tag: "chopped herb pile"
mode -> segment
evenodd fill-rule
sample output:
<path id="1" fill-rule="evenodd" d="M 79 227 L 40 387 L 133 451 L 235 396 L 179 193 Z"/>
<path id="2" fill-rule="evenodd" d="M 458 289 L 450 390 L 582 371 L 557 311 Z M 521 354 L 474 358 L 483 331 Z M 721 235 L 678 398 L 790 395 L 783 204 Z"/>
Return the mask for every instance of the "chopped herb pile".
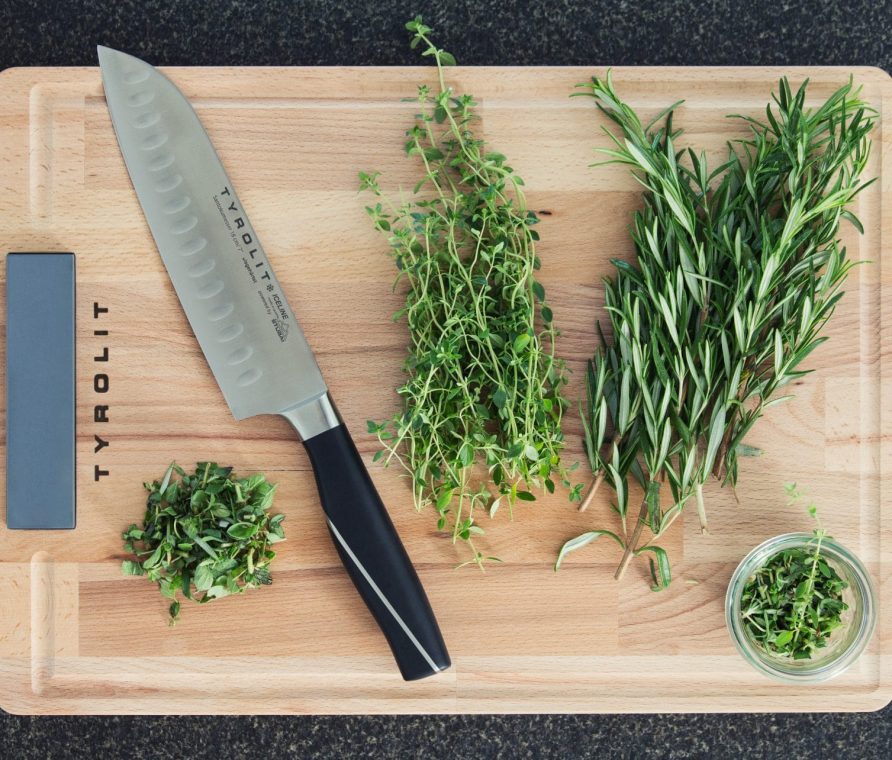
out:
<path id="1" fill-rule="evenodd" d="M 393 316 L 408 325 L 410 345 L 404 368 L 407 378 L 399 390 L 404 409 L 384 423 L 369 422 L 369 431 L 377 434 L 384 449 L 375 458 L 400 462 L 412 479 L 416 509 L 433 506 L 438 514 L 438 529 L 451 531 L 453 541 L 467 540 L 478 566 L 487 558 L 473 546 L 473 537 L 484 532 L 477 521 L 481 511 L 493 516 L 500 507 L 535 499 L 533 487 L 553 492 L 557 481 L 570 486 L 561 457 L 564 441 L 560 424 L 567 404 L 561 393 L 566 380 L 563 361 L 555 356 L 556 331 L 542 284 L 535 278 L 541 262 L 535 252 L 537 215 L 526 207 L 521 180 L 501 154 L 489 150 L 474 134 L 476 103 L 471 95 L 457 94 L 446 84 L 444 67 L 455 63 L 453 55 L 434 46 L 420 17 L 405 25 L 414 34 L 411 45 L 436 62 L 439 87 L 418 86 L 416 123 L 407 131 L 406 154 L 417 157 L 423 172 L 411 199 L 394 205 L 379 189 L 378 172 L 360 173 L 361 188 L 376 195 L 376 204 L 366 208 L 376 228 L 387 236 L 399 274 L 396 281 L 405 287 L 406 305 Z"/>
<path id="2" fill-rule="evenodd" d="M 161 594 L 174 600 L 170 605 L 170 624 L 179 618 L 180 602 L 175 598 L 178 591 L 187 599 L 202 603 L 272 583 L 269 566 L 275 555 L 271 545 L 283 540 L 282 515 L 269 516 L 275 489 L 261 473 L 241 479 L 234 475 L 231 467 L 221 467 L 211 462 L 200 462 L 191 476 L 172 463 L 161 480 L 143 484 L 149 493 L 143 526 L 132 525 L 122 534 L 125 550 L 138 558 L 121 563 L 124 575 L 144 575 L 158 584 Z"/>
<path id="3" fill-rule="evenodd" d="M 843 600 L 843 593 L 848 585 L 821 554 L 821 544 L 827 533 L 819 527 L 814 532 L 815 537 L 808 548 L 793 548 L 784 550 L 770 557 L 747 582 L 742 593 L 740 607 L 745 630 L 750 639 L 770 654 L 800 659 L 810 659 L 816 650 L 825 647 L 833 631 L 842 626 L 842 615 L 849 607 Z M 817 520 L 815 506 L 809 505 L 809 513 Z M 796 494 L 795 485 L 787 488 L 792 494 Z"/>
<path id="4" fill-rule="evenodd" d="M 816 538 L 814 549 L 808 550 L 799 548 L 787 549 L 773 556 L 752 577 L 745 586 L 741 600 L 742 613 L 747 636 L 771 654 L 790 656 L 794 659 L 809 659 L 815 649 L 824 647 L 832 632 L 842 624 L 841 615 L 848 608 L 841 598 L 847 584 L 820 555 L 820 538 Z"/>

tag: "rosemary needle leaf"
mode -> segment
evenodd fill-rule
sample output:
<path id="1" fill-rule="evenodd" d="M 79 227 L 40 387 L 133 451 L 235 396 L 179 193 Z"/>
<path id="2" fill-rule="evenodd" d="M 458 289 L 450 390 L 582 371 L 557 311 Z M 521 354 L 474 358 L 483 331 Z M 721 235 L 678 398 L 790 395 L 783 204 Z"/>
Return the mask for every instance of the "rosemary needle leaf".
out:
<path id="1" fill-rule="evenodd" d="M 604 530 L 588 532 L 566 542 L 561 549 L 554 566 L 555 571 L 558 570 L 566 555 L 583 547 L 594 541 L 602 536 L 607 536 L 615 541 L 622 549 L 625 546 L 623 540 L 613 532 Z"/>

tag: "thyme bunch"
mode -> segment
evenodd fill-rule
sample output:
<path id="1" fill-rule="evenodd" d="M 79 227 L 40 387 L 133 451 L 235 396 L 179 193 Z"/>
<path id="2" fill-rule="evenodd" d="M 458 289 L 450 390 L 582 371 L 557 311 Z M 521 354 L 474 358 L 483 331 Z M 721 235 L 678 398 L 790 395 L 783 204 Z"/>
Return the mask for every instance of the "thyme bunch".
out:
<path id="1" fill-rule="evenodd" d="M 410 346 L 404 366 L 406 381 L 398 389 L 403 409 L 388 421 L 368 423 L 384 447 L 375 458 L 399 463 L 411 478 L 416 509 L 433 506 L 438 516 L 437 528 L 470 545 L 473 562 L 481 566 L 485 559 L 472 540 L 484 531 L 477 521 L 482 510 L 492 516 L 504 504 L 510 512 L 517 501 L 535 501 L 534 488 L 554 492 L 556 479 L 569 487 L 568 470 L 562 463 L 565 367 L 555 352 L 556 331 L 542 284 L 535 277 L 541 263 L 535 251 L 537 216 L 526 207 L 522 181 L 502 154 L 491 151 L 474 133 L 476 103 L 470 94 L 456 94 L 446 82 L 445 68 L 456 63 L 452 55 L 431 43 L 430 30 L 419 17 L 405 25 L 413 35 L 411 46 L 436 62 L 438 87 L 418 87 L 416 123 L 407 131 L 406 153 L 419 159 L 423 173 L 409 200 L 394 204 L 381 191 L 378 172 L 360 173 L 361 188 L 375 194 L 376 203 L 366 208 L 376 228 L 386 235 L 399 273 L 395 283 L 405 289 L 405 306 L 393 316 L 407 323 Z"/>
<path id="2" fill-rule="evenodd" d="M 599 331 L 601 344 L 589 364 L 584 424 L 586 452 L 594 480 L 583 508 L 603 481 L 613 488 L 622 534 L 595 530 L 566 544 L 558 558 L 607 533 L 624 548 L 616 575 L 619 579 L 633 556 L 648 555 L 655 589 L 667 587 L 671 578 L 668 556 L 657 543 L 691 500 L 696 502 L 702 532 L 708 531 L 702 487 L 712 474 L 723 484 L 737 484 L 739 455 L 749 452 L 742 440 L 767 408 L 792 397 L 777 391 L 808 372 L 800 365 L 826 338 L 819 334 L 842 296 L 842 287 L 852 265 L 837 236 L 842 219 L 862 228 L 847 206 L 869 183 L 859 179 L 868 160 L 873 115 L 849 82 L 814 110 L 805 107 L 807 82 L 794 92 L 785 78 L 761 119 L 738 115 L 749 127 L 749 136 L 729 144 L 726 162 L 710 170 L 705 154 L 676 147 L 681 132 L 673 127 L 674 104 L 647 126 L 616 93 L 609 75 L 581 86 L 616 127 L 604 129 L 615 145 L 602 151 L 608 162 L 628 166 L 644 189 L 642 208 L 635 213 L 632 228 L 635 263 L 613 260 L 614 274 L 604 282 L 609 334 Z M 644 492 L 639 510 L 629 519 L 632 484 Z"/>

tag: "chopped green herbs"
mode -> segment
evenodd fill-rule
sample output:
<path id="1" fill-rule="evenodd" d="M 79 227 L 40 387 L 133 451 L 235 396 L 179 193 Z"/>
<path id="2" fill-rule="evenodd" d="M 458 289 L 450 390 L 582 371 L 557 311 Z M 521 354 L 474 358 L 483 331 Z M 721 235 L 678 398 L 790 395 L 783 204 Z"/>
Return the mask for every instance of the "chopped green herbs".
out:
<path id="1" fill-rule="evenodd" d="M 399 390 L 404 409 L 385 423 L 369 422 L 369 431 L 377 434 L 384 448 L 375 458 L 399 462 L 411 476 L 416 507 L 433 506 L 438 514 L 438 529 L 451 531 L 453 540 L 468 541 L 477 565 L 486 559 L 473 545 L 474 536 L 484 531 L 476 522 L 481 510 L 492 516 L 501 508 L 510 511 L 517 501 L 534 501 L 533 487 L 553 492 L 556 480 L 570 486 L 561 457 L 564 442 L 560 424 L 567 404 L 561 393 L 566 380 L 563 362 L 555 354 L 556 331 L 551 310 L 545 303 L 545 289 L 534 275 L 541 265 L 535 251 L 537 217 L 525 204 L 521 178 L 514 173 L 505 156 L 490 150 L 473 133 L 476 104 L 471 95 L 458 95 L 446 84 L 444 67 L 456 63 L 451 55 L 430 43 L 430 30 L 418 17 L 405 26 L 414 34 L 411 45 L 436 62 L 439 87 L 419 86 L 415 124 L 407 133 L 406 153 L 419 159 L 424 172 L 414 189 L 415 198 L 395 206 L 381 193 L 377 172 L 360 174 L 361 187 L 377 196 L 376 205 L 366 208 L 377 229 L 387 235 L 398 271 L 397 282 L 405 287 L 406 305 L 393 316 L 407 322 L 411 346 L 404 367 L 407 378 Z"/>
<path id="2" fill-rule="evenodd" d="M 793 548 L 784 550 L 770 557 L 747 582 L 743 590 L 740 603 L 740 613 L 746 633 L 752 641 L 771 655 L 810 660 L 816 649 L 825 648 L 831 634 L 843 624 L 842 615 L 849 607 L 843 600 L 843 593 L 848 585 L 821 553 L 822 541 L 827 535 L 819 526 L 807 548 Z M 810 504 L 809 511 L 817 519 L 814 507 Z M 791 495 L 796 498 L 794 485 Z"/>
<path id="3" fill-rule="evenodd" d="M 791 397 L 778 391 L 807 373 L 800 365 L 826 338 L 820 334 L 843 294 L 841 289 L 852 265 L 838 239 L 840 221 L 847 220 L 860 230 L 860 224 L 848 208 L 855 196 L 871 183 L 860 180 L 868 159 L 874 115 L 849 82 L 815 109 L 805 107 L 807 82 L 794 92 L 785 78 L 762 120 L 741 116 L 750 136 L 730 143 L 725 163 L 708 169 L 705 153 L 678 149 L 679 131 L 673 128 L 673 105 L 645 127 L 633 109 L 618 97 L 608 73 L 606 81 L 597 78 L 581 86 L 619 130 L 604 128 L 615 145 L 602 151 L 610 162 L 628 166 L 644 189 L 643 205 L 633 219 L 634 262 L 615 260 L 613 276 L 604 282 L 609 329 L 590 363 L 587 378 L 587 408 L 583 415 L 586 451 L 593 475 L 592 494 L 605 480 L 615 493 L 614 507 L 621 521 L 624 553 L 616 574 L 619 579 L 633 556 L 648 556 L 656 590 L 669 584 L 669 558 L 654 544 L 693 501 L 704 533 L 708 529 L 702 487 L 711 475 L 734 486 L 738 475 L 738 457 L 761 453 L 743 444 L 744 437 L 767 408 Z M 641 508 L 628 516 L 636 484 Z"/>
<path id="4" fill-rule="evenodd" d="M 200 462 L 191 476 L 172 463 L 161 480 L 143 484 L 149 493 L 143 526 L 132 525 L 122 534 L 125 550 L 138 558 L 121 563 L 124 575 L 144 575 L 158 584 L 162 595 L 173 599 L 169 610 L 171 625 L 179 618 L 180 602 L 175 599 L 178 591 L 187 599 L 202 603 L 272 583 L 269 566 L 276 553 L 269 547 L 285 538 L 282 525 L 284 514 L 270 515 L 275 488 L 262 473 L 244 478 L 235 477 L 230 467 L 220 467 L 210 462 Z"/>
<path id="5" fill-rule="evenodd" d="M 787 549 L 771 557 L 746 584 L 741 599 L 741 611 L 746 632 L 750 639 L 772 654 L 790 656 L 794 659 L 809 659 L 815 649 L 824 647 L 832 632 L 842 625 L 841 615 L 848 607 L 842 600 L 842 592 L 847 586 L 832 566 L 822 559 L 820 553 L 821 538 L 816 538 L 813 549 Z"/>

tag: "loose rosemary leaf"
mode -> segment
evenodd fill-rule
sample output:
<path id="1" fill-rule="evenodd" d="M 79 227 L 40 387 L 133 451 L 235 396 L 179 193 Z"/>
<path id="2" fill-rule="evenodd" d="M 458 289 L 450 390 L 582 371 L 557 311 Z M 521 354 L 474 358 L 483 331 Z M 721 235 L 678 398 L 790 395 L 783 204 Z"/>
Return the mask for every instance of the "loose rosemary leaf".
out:
<path id="1" fill-rule="evenodd" d="M 174 624 L 179 617 L 180 603 L 176 598 L 178 591 L 184 598 L 201 603 L 272 583 L 269 566 L 276 554 L 270 546 L 284 539 L 282 514 L 270 516 L 275 487 L 261 474 L 239 479 L 230 469 L 211 462 L 199 462 L 193 475 L 172 463 L 161 480 L 143 484 L 149 493 L 143 525 L 132 524 L 122 535 L 125 550 L 137 558 L 123 561 L 122 572 L 126 575 L 144 575 L 159 586 L 162 595 L 171 598 L 170 623 Z"/>
<path id="2" fill-rule="evenodd" d="M 541 263 L 535 252 L 537 216 L 526 205 L 521 181 L 502 154 L 491 150 L 474 133 L 476 104 L 471 95 L 455 93 L 447 84 L 444 67 L 455 63 L 453 57 L 430 42 L 430 30 L 419 17 L 405 25 L 413 33 L 412 44 L 437 63 L 438 87 L 419 86 L 415 124 L 407 131 L 406 153 L 418 159 L 422 172 L 411 199 L 394 205 L 380 190 L 377 172 L 360 173 L 361 188 L 376 195 L 375 205 L 366 208 L 376 228 L 388 238 L 406 301 L 394 319 L 406 320 L 409 336 L 405 383 L 398 389 L 404 408 L 390 420 L 369 423 L 369 431 L 377 434 L 384 449 L 375 458 L 400 463 L 411 477 L 416 508 L 434 507 L 438 516 L 437 528 L 469 544 L 473 562 L 482 566 L 484 555 L 474 547 L 473 537 L 484 532 L 477 521 L 481 511 L 492 516 L 502 507 L 511 512 L 517 501 L 534 501 L 534 490 L 554 491 L 556 480 L 569 487 L 568 468 L 562 464 L 565 366 L 555 353 L 556 330 L 543 286 L 535 277 Z M 570 495 L 578 498 L 579 486 Z"/>
<path id="3" fill-rule="evenodd" d="M 861 227 L 847 206 L 869 183 L 859 179 L 868 160 L 873 115 L 849 82 L 816 109 L 805 108 L 807 81 L 794 93 L 784 78 L 763 120 L 743 116 L 750 136 L 729 144 L 726 162 L 711 170 L 704 154 L 678 148 L 672 106 L 647 127 L 615 91 L 609 73 L 605 81 L 597 78 L 581 86 L 616 127 L 606 129 L 615 146 L 602 152 L 609 162 L 628 166 L 645 191 L 632 225 L 635 262 L 614 261 L 614 274 L 604 284 L 608 323 L 588 370 L 584 441 L 594 480 L 583 508 L 604 480 L 614 489 L 625 551 L 616 574 L 620 578 L 632 556 L 641 556 L 673 523 L 691 500 L 695 501 L 703 533 L 708 530 L 702 487 L 711 474 L 724 484 L 738 481 L 738 456 L 751 452 L 742 440 L 766 408 L 791 397 L 777 392 L 806 373 L 802 363 L 826 338 L 819 334 L 842 296 L 842 287 L 852 265 L 838 239 L 842 219 Z M 640 508 L 630 527 L 628 511 L 632 480 L 644 491 Z"/>

